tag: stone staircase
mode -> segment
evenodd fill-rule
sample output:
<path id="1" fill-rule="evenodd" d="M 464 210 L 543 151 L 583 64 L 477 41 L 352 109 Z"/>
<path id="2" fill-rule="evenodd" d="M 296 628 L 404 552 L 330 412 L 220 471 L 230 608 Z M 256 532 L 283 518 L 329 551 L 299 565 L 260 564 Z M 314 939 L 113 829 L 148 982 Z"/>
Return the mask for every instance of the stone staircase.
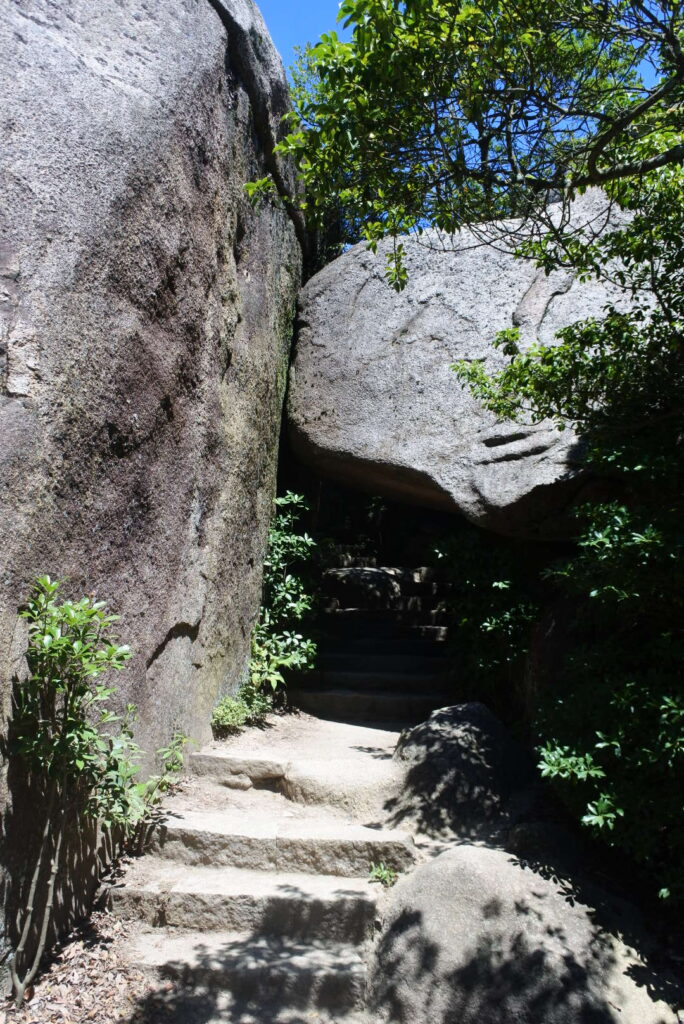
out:
<path id="1" fill-rule="evenodd" d="M 153 831 L 148 854 L 133 861 L 110 895 L 113 911 L 131 923 L 130 956 L 162 989 L 163 995 L 135 1022 L 177 1024 L 369 1024 L 363 1014 L 367 956 L 384 890 L 369 881 L 370 864 L 382 862 L 400 872 L 409 869 L 417 855 L 411 835 L 384 827 L 384 806 L 402 790 L 403 769 L 391 758 L 399 733 L 358 724 L 326 721 L 303 715 L 273 716 L 265 729 L 252 729 L 227 741 L 210 745 L 190 758 L 192 773 L 185 787 L 169 803 L 162 823 Z"/>
<path id="2" fill-rule="evenodd" d="M 453 702 L 455 684 L 451 659 L 445 656 L 449 616 L 445 603 L 449 593 L 448 583 L 437 570 L 429 568 L 392 568 L 364 563 L 326 570 L 323 576 L 319 653 L 315 670 L 291 678 L 288 697 L 294 706 L 325 718 L 410 724 L 423 720 L 436 708 Z"/>

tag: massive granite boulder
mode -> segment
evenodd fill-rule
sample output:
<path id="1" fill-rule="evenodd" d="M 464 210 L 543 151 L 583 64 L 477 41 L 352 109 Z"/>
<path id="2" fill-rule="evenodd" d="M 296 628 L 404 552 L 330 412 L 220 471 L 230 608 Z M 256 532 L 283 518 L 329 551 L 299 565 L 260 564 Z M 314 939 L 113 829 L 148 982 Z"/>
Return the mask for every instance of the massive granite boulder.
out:
<path id="1" fill-rule="evenodd" d="M 296 293 L 301 279 L 300 227 L 275 206 L 253 213 L 244 195 L 244 183 L 271 170 L 285 188 L 293 177 L 272 153 L 288 94 L 282 65 L 253 0 L 8 0 L 0 26 L 2 117 L 0 155 L 0 659 L 4 716 L 8 714 L 12 676 L 21 672 L 25 633 L 15 613 L 40 572 L 67 580 L 65 594 L 96 593 L 120 616 L 119 635 L 134 648 L 135 658 L 117 678 L 121 701 L 134 700 L 140 709 L 139 740 L 151 750 L 180 728 L 200 741 L 207 737 L 215 698 L 238 684 L 248 659 L 250 631 L 259 607 L 262 559 L 275 484 L 275 463 Z"/>
<path id="2" fill-rule="evenodd" d="M 239 679 L 247 656 L 249 634 L 259 602 L 261 559 L 272 498 L 280 411 L 301 257 L 293 226 L 284 212 L 269 207 L 255 215 L 246 201 L 243 184 L 270 167 L 274 130 L 288 103 L 285 76 L 260 14 L 250 0 L 165 0 L 161 3 L 13 0 L 2 24 L 3 123 L 0 378 L 0 672 L 6 681 L 16 667 L 23 640 L 15 613 L 37 572 L 67 579 L 69 592 L 96 592 L 121 616 L 120 630 L 136 657 L 118 682 L 139 705 L 145 741 L 162 741 L 176 725 L 202 738 L 216 694 Z"/>
<path id="3" fill-rule="evenodd" d="M 654 968 L 638 914 L 626 904 L 602 892 L 547 874 L 543 876 L 503 850 L 464 844 L 451 849 L 419 867 L 393 889 L 372 958 L 369 1001 L 374 1024 L 634 1024 L 676 1024 L 678 1016 L 675 1009 L 682 994 L 675 977 Z"/>
<path id="4" fill-rule="evenodd" d="M 568 530 L 564 512 L 585 488 L 579 443 L 571 430 L 561 433 L 552 425 L 527 426 L 498 422 L 458 382 L 450 366 L 456 359 L 481 360 L 490 371 L 505 365 L 505 356 L 491 348 L 497 331 L 519 325 L 523 343 L 536 339 L 551 341 L 559 328 L 585 316 L 600 315 L 609 296 L 619 300 L 618 291 L 596 283 L 578 284 L 567 271 L 546 276 L 529 261 L 517 261 L 504 245 L 482 245 L 481 234 L 464 230 L 445 250 L 435 234 L 404 240 L 409 278 L 407 289 L 397 295 L 385 281 L 386 244 L 375 256 L 362 245 L 349 250 L 311 279 L 301 293 L 296 355 L 291 372 L 288 405 L 291 442 L 300 457 L 320 472 L 378 494 L 462 513 L 473 522 L 506 534 L 532 537 L 562 535 Z M 592 192 L 577 202 L 573 216 L 575 226 L 598 230 L 612 216 L 601 193 Z"/>

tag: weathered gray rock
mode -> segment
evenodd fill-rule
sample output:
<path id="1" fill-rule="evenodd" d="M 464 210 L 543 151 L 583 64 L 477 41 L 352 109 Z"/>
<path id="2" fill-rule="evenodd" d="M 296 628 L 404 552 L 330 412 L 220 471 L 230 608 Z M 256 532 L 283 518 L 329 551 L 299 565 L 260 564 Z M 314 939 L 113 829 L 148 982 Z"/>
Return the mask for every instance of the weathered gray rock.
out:
<path id="1" fill-rule="evenodd" d="M 425 721 L 403 733 L 393 756 L 406 768 L 406 776 L 400 793 L 389 808 L 393 822 L 412 821 L 423 833 L 433 836 L 468 836 L 492 832 L 510 825 L 521 812 L 533 805 L 537 780 L 533 762 L 527 753 L 510 735 L 503 725 L 483 704 L 472 702 L 436 710 Z"/>
<path id="2" fill-rule="evenodd" d="M 580 452 L 572 430 L 560 434 L 552 424 L 531 427 L 499 422 L 460 386 L 449 366 L 457 359 L 482 360 L 490 371 L 502 367 L 507 359 L 491 345 L 498 331 L 518 324 L 524 341 L 552 339 L 559 328 L 582 317 L 601 314 L 610 291 L 594 283 L 579 285 L 564 271 L 547 277 L 530 262 L 516 261 L 508 250 L 482 245 L 477 236 L 466 230 L 454 241 L 455 251 L 442 251 L 434 234 L 405 240 L 409 286 L 398 296 L 384 280 L 386 247 L 380 246 L 375 256 L 359 245 L 337 259 L 308 282 L 301 295 L 296 356 L 291 373 L 288 405 L 291 438 L 297 454 L 318 471 L 375 493 L 461 512 L 473 522 L 511 535 L 554 535 L 568 530 L 562 514 L 582 489 L 585 481 L 578 474 Z M 574 215 L 577 224 L 600 225 L 603 198 L 595 193 L 581 197 Z"/>
<path id="3" fill-rule="evenodd" d="M 25 636 L 15 614 L 36 574 L 68 579 L 67 593 L 96 593 L 120 615 L 119 631 L 136 656 L 119 678 L 121 701 L 134 700 L 140 708 L 139 740 L 149 749 L 166 742 L 174 728 L 208 739 L 210 712 L 218 694 L 237 685 L 248 657 L 249 635 L 259 605 L 262 555 L 273 493 L 280 415 L 301 257 L 293 226 L 285 213 L 270 207 L 254 214 L 245 199 L 243 183 L 271 169 L 287 180 L 287 167 L 274 165 L 273 140 L 288 98 L 284 71 L 253 0 L 10 0 L 0 25 L 0 93 L 2 100 L 0 163 L 0 673 L 8 712 L 10 677 L 20 669 Z"/>
<path id="4" fill-rule="evenodd" d="M 163 741 L 175 725 L 207 738 L 209 712 L 218 691 L 241 676 L 258 599 L 261 556 L 273 489 L 274 465 L 293 296 L 299 280 L 300 253 L 286 215 L 270 209 L 254 216 L 245 200 L 243 184 L 263 168 L 269 130 L 254 105 L 270 109 L 272 122 L 287 108 L 283 68 L 252 0 L 224 0 L 221 19 L 209 0 L 167 0 L 163 3 L 13 0 L 2 26 L 4 96 L 13 100 L 4 113 L 2 158 L 3 278 L 2 343 L 5 365 L 0 384 L 0 507 L 3 541 L 0 557 L 0 665 L 7 680 L 23 641 L 15 636 L 16 610 L 36 572 L 67 578 L 72 592 L 95 591 L 121 615 L 120 632 L 135 650 L 135 662 L 117 681 L 140 706 L 145 740 Z M 240 68 L 225 59 L 240 51 Z"/>
<path id="5" fill-rule="evenodd" d="M 370 1013 L 375 1024 L 615 1024 L 675 1024 L 678 1016 L 665 1000 L 677 1001 L 676 981 L 653 971 L 641 949 L 641 956 L 632 949 L 632 942 L 641 948 L 639 921 L 627 907 L 594 893 L 590 896 L 524 868 L 518 860 L 502 850 L 466 845 L 456 847 L 423 865 L 396 886 L 373 957 L 370 988 Z"/>

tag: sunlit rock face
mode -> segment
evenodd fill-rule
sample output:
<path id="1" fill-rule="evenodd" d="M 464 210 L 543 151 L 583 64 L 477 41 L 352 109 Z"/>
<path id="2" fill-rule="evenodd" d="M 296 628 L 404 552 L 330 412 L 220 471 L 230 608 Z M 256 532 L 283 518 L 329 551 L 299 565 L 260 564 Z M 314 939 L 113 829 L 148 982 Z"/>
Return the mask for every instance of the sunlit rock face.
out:
<path id="1" fill-rule="evenodd" d="M 583 448 L 571 429 L 560 433 L 552 423 L 533 426 L 500 422 L 461 387 L 450 367 L 458 359 L 482 361 L 490 371 L 503 367 L 508 360 L 491 346 L 499 330 L 518 326 L 523 343 L 552 340 L 559 328 L 583 317 L 600 316 L 608 299 L 622 300 L 618 290 L 593 282 L 580 284 L 566 271 L 547 276 L 531 262 L 516 260 L 500 239 L 498 245 L 483 245 L 481 232 L 464 231 L 445 248 L 435 234 L 404 240 L 409 278 L 407 289 L 397 295 L 384 280 L 386 248 L 373 255 L 361 244 L 341 256 L 310 280 L 301 293 L 296 356 L 291 372 L 288 409 L 291 439 L 299 456 L 321 472 L 375 493 L 460 512 L 474 523 L 509 535 L 552 537 L 568 533 L 567 508 L 581 498 L 588 481 L 580 471 Z M 589 193 L 576 203 L 573 219 L 577 226 L 603 227 L 606 222 L 606 205 L 601 193 Z"/>
<path id="2" fill-rule="evenodd" d="M 262 556 L 275 479 L 275 464 L 294 303 L 300 280 L 300 248 L 287 213 L 269 207 L 255 214 L 246 201 L 243 184 L 273 167 L 272 140 L 288 101 L 285 74 L 259 12 L 250 0 L 9 0 L 0 23 L 2 117 L 0 157 L 0 666 L 6 712 L 12 674 L 20 669 L 25 637 L 15 615 L 37 573 L 66 579 L 65 594 L 96 593 L 119 615 L 118 633 L 136 657 L 116 680 L 122 697 L 140 706 L 139 739 L 148 750 L 162 745 L 177 727 L 200 740 L 208 734 L 211 709 L 219 692 L 236 686 L 248 658 L 250 630 L 259 606 Z"/>

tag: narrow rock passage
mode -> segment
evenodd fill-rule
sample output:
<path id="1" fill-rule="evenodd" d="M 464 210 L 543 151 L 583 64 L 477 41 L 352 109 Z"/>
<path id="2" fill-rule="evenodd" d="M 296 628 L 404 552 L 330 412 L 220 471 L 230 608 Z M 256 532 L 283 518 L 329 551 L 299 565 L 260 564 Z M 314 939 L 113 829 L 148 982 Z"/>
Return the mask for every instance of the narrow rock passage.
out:
<path id="1" fill-rule="evenodd" d="M 404 769 L 391 758 L 399 731 L 318 719 L 305 713 L 271 718 L 263 729 L 251 729 L 227 741 L 214 743 L 191 757 L 191 776 L 186 787 L 169 802 L 163 824 L 155 832 L 149 854 L 132 863 L 121 885 L 112 891 L 113 910 L 132 924 L 131 957 L 157 977 L 173 983 L 155 1021 L 248 1024 L 362 1024 L 368 948 L 373 937 L 383 890 L 369 881 L 370 864 L 381 862 L 401 873 L 411 866 L 417 854 L 411 834 L 384 827 L 384 805 L 400 792 Z"/>
<path id="2" fill-rule="evenodd" d="M 443 574 L 431 567 L 393 567 L 357 562 L 323 572 L 323 603 L 317 668 L 294 679 L 289 691 L 290 700 L 298 707 L 324 717 L 369 722 L 398 723 L 398 728 L 424 720 L 436 708 L 454 702 L 454 687 L 452 661 L 446 656 L 449 615 L 446 605 L 450 587 Z"/>

